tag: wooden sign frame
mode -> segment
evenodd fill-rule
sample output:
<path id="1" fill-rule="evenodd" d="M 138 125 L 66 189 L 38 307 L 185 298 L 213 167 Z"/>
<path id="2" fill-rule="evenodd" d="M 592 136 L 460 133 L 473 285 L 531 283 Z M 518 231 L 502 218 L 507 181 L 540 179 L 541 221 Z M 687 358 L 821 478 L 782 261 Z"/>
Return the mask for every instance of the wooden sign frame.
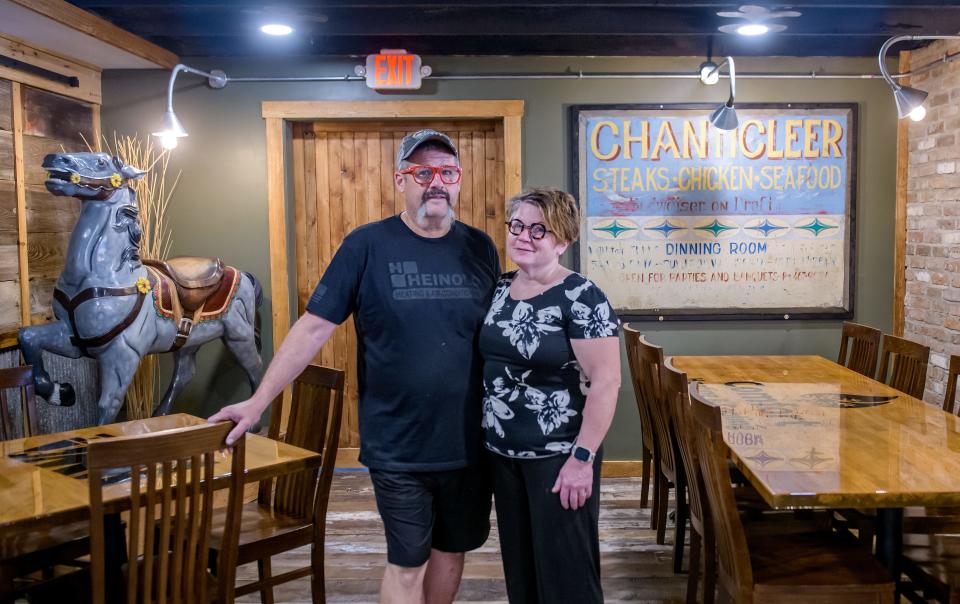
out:
<path id="1" fill-rule="evenodd" d="M 687 124 L 704 137 L 730 136 L 730 146 L 741 140 L 741 130 L 726 136 L 705 123 L 715 104 L 691 103 L 683 104 L 636 104 L 574 105 L 570 107 L 570 129 L 573 146 L 571 172 L 573 190 L 581 200 L 581 238 L 573 254 L 579 271 L 605 288 L 620 316 L 636 320 L 845 319 L 853 317 L 856 277 L 857 105 L 853 103 L 737 103 L 742 127 L 749 119 L 766 119 L 780 127 L 779 140 L 784 141 L 783 122 L 802 116 L 815 120 L 818 115 L 842 115 L 845 123 L 841 154 L 824 158 L 842 173 L 842 183 L 829 192 L 830 210 L 819 209 L 810 191 L 776 192 L 769 203 L 770 223 L 776 223 L 792 241 L 808 226 L 830 225 L 834 241 L 821 244 L 826 260 L 817 275 L 798 259 L 798 271 L 785 267 L 791 258 L 809 257 L 809 250 L 828 238 L 822 231 L 811 232 L 810 245 L 770 239 L 771 263 L 781 283 L 758 286 L 752 273 L 742 272 L 740 277 L 751 280 L 739 289 L 727 288 L 726 297 L 715 295 L 726 286 L 700 282 L 701 278 L 734 281 L 726 247 L 710 248 L 716 259 L 695 259 L 696 273 L 686 256 L 665 261 L 668 235 L 692 240 L 714 215 L 734 214 L 732 202 L 712 211 L 720 194 L 707 195 L 695 190 L 697 199 L 707 199 L 707 209 L 699 216 L 695 210 L 670 207 L 665 200 L 693 201 L 678 183 L 679 165 L 695 169 L 730 166 L 747 159 L 736 155 L 715 157 L 720 145 L 711 146 L 701 159 L 699 153 L 655 154 L 659 126 L 669 121 L 678 138 Z M 640 193 L 624 193 L 615 186 L 599 183 L 596 167 L 608 161 L 659 175 L 661 187 L 638 185 Z M 726 236 L 745 239 L 762 212 L 741 210 Z M 614 226 L 634 230 L 618 241 L 598 243 L 601 217 Z M 652 237 L 655 218 L 664 223 L 673 216 L 683 216 L 675 225 L 687 230 Z M 597 132 L 586 133 L 587 121 L 607 120 L 616 126 L 607 126 L 606 146 L 598 143 Z M 611 140 L 630 140 L 649 146 L 614 155 Z M 690 285 L 676 276 L 685 266 L 696 279 Z M 793 163 L 817 167 L 818 158 Z M 760 157 L 757 166 L 772 164 L 769 157 Z M 762 296 L 745 300 L 739 297 L 758 293 Z M 700 293 L 702 301 L 731 303 L 711 304 L 694 300 Z M 636 238 L 629 246 L 621 239 Z M 609 138 L 615 129 L 620 139 Z M 611 231 L 610 240 L 622 236 Z M 627 120 L 637 132 L 628 131 Z M 757 274 L 772 272 L 761 267 Z M 598 198 L 601 191 L 610 199 Z M 755 130 L 744 136 L 758 136 Z M 648 275 L 651 282 L 640 282 Z"/>

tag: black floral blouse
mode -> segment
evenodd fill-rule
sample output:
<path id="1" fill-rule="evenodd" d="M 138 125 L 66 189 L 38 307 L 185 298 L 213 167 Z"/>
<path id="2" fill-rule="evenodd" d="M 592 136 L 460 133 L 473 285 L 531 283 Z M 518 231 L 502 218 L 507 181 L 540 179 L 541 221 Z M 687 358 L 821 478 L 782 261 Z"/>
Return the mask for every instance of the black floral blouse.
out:
<path id="1" fill-rule="evenodd" d="M 589 385 L 573 353 L 570 340 L 618 336 L 620 322 L 602 291 L 582 275 L 573 272 L 559 284 L 531 298 L 519 301 L 510 298 L 509 289 L 517 271 L 502 275 L 480 332 L 480 350 L 484 360 L 484 394 L 482 427 L 485 431 L 485 444 L 488 449 L 503 456 L 525 458 L 546 457 L 568 453 L 580 429 L 583 410 Z"/>

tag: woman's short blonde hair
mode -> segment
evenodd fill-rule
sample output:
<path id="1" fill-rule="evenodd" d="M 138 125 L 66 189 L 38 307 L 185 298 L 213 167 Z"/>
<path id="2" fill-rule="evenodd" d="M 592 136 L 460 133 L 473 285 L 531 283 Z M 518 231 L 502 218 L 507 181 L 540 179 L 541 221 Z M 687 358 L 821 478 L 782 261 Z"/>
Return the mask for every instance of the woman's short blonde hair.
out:
<path id="1" fill-rule="evenodd" d="M 558 189 L 547 187 L 529 189 L 513 197 L 508 203 L 508 218 L 512 218 L 518 210 L 521 204 L 526 203 L 540 209 L 544 217 L 544 223 L 548 230 L 554 234 L 558 241 L 572 243 L 578 239 L 580 219 L 577 201 L 571 194 Z"/>

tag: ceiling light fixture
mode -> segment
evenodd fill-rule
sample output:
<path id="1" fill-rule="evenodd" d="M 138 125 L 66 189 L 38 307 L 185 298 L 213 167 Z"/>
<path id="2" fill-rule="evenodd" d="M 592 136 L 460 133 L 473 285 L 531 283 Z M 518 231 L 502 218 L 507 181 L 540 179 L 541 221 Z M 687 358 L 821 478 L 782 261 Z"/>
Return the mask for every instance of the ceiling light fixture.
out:
<path id="1" fill-rule="evenodd" d="M 745 22 L 723 24 L 719 27 L 719 31 L 726 33 L 735 33 L 746 36 L 756 36 L 783 31 L 787 29 L 786 25 L 768 22 L 773 19 L 801 17 L 801 12 L 790 10 L 772 11 L 763 6 L 753 5 L 741 5 L 737 11 L 718 11 L 717 15 L 724 18 L 745 20 Z"/>
<path id="2" fill-rule="evenodd" d="M 897 43 L 904 41 L 936 40 L 945 39 L 960 39 L 960 35 L 903 35 L 892 37 L 885 41 L 879 52 L 879 65 L 882 76 L 891 87 L 897 109 L 898 118 L 902 119 L 908 117 L 914 121 L 920 121 L 925 117 L 926 111 L 923 104 L 928 95 L 926 91 L 901 85 L 893 79 L 886 67 L 886 55 L 890 47 Z"/>
<path id="3" fill-rule="evenodd" d="M 265 24 L 260 27 L 260 31 L 268 35 L 275 36 L 285 36 L 290 34 L 294 31 L 292 27 L 284 24 L 274 23 Z"/>
<path id="4" fill-rule="evenodd" d="M 715 68 L 715 73 L 719 75 L 719 69 L 724 65 L 729 65 L 730 94 L 727 102 L 715 110 L 710 116 L 709 121 L 712 125 L 721 130 L 728 131 L 734 130 L 738 127 L 739 121 L 734 107 L 735 97 L 735 63 L 733 57 L 727 56 L 723 62 Z M 702 73 L 700 78 L 703 80 Z"/>
<path id="5" fill-rule="evenodd" d="M 770 32 L 770 27 L 762 23 L 747 23 L 737 27 L 736 32 L 741 35 L 748 36 L 758 36 Z"/>
<path id="6" fill-rule="evenodd" d="M 219 89 L 224 87 L 229 79 L 222 70 L 214 70 L 207 72 L 189 67 L 178 63 L 172 70 L 168 83 L 167 100 L 167 108 L 164 116 L 161 130 L 151 133 L 159 138 L 164 149 L 171 150 L 176 147 L 180 139 L 188 136 L 187 132 L 176 115 L 173 106 L 173 92 L 176 79 L 179 72 L 184 72 L 202 76 L 207 78 L 208 84 L 211 88 Z"/>

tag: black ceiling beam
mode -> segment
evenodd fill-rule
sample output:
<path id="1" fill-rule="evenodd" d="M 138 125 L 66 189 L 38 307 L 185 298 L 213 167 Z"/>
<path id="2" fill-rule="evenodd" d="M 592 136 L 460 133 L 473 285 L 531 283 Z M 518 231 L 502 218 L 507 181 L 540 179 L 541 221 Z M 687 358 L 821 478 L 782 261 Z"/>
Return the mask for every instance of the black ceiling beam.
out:
<path id="1" fill-rule="evenodd" d="M 157 38 L 154 42 L 172 49 L 181 56 L 292 56 L 300 55 L 361 56 L 373 53 L 382 48 L 402 48 L 421 55 L 467 55 L 648 56 L 704 56 L 706 49 L 706 38 L 640 38 L 628 36 L 610 36 L 599 38 L 595 36 L 531 37 L 482 35 L 478 36 L 440 36 L 431 38 L 392 36 L 378 38 L 344 37 L 313 38 L 281 49 L 262 44 L 252 45 L 246 38 L 182 38 L 174 41 Z M 732 55 L 739 56 L 824 56 L 823 44 L 798 45 L 782 38 L 771 39 L 760 46 L 746 47 L 742 41 L 732 37 L 728 39 L 714 39 L 713 56 Z M 873 38 L 837 38 L 830 41 L 829 56 L 874 56 L 885 37 Z"/>
<path id="2" fill-rule="evenodd" d="M 163 8 L 193 8 L 262 9 L 272 6 L 280 7 L 355 8 L 405 7 L 410 8 L 451 6 L 451 0 L 413 0 L 406 2 L 399 0 L 334 0 L 321 2 L 316 0 L 285 0 L 281 2 L 255 2 L 244 0 L 233 2 L 213 2 L 209 0 L 180 0 L 168 2 L 125 0 L 71 0 L 71 4 L 89 9 L 125 7 L 158 9 Z M 629 7 L 655 9 L 675 8 L 694 11 L 711 10 L 737 10 L 743 1 L 725 2 L 670 1 L 604 0 L 590 1 L 578 0 L 464 0 L 456 2 L 456 6 L 473 7 L 514 6 L 521 7 L 568 6 L 591 7 Z M 787 2 L 773 3 L 760 1 L 755 3 L 777 8 L 788 6 L 792 9 L 815 8 L 858 9 L 864 8 L 922 10 L 960 9 L 960 0 L 885 1 L 881 0 L 842 0 L 835 2 L 823 0 L 794 0 Z"/>
<path id="3" fill-rule="evenodd" d="M 714 55 L 763 56 L 874 56 L 885 38 L 899 34 L 953 34 L 960 31 L 960 1 L 885 2 L 881 0 L 792 0 L 789 5 L 803 13 L 801 17 L 773 21 L 788 25 L 787 31 L 754 39 L 718 33 L 717 26 L 732 21 L 716 16 L 718 10 L 734 10 L 743 2 L 684 2 L 609 0 L 590 2 L 571 0 L 413 0 L 409 4 L 398 0 L 284 0 L 282 5 L 292 18 L 296 33 L 288 38 L 269 38 L 256 31 L 272 6 L 266 3 L 189 0 L 170 2 L 123 0 L 74 0 L 74 4 L 84 7 L 113 23 L 185 57 L 218 56 L 365 55 L 383 48 L 402 48 L 425 55 L 639 55 L 643 56 L 704 55 L 708 39 L 714 38 Z"/>
<path id="4" fill-rule="evenodd" d="M 676 10 L 650 10 L 607 8 L 500 9 L 493 13 L 488 9 L 448 7 L 413 12 L 404 8 L 389 8 L 360 15 L 353 9 L 325 9 L 321 12 L 312 11 L 290 21 L 299 35 L 361 36 L 398 35 L 422 36 L 487 34 L 500 35 L 564 35 L 568 34 L 621 35 L 688 35 L 705 36 L 729 21 L 708 13 Z M 821 9 L 798 18 L 778 20 L 789 28 L 778 36 L 868 36 L 905 34 L 922 32 L 927 34 L 954 33 L 960 29 L 960 10 L 948 15 L 938 14 L 934 11 L 862 10 L 854 14 L 833 9 Z M 104 11 L 100 14 L 117 25 L 145 37 L 166 35 L 185 36 L 209 36 L 255 34 L 263 18 L 257 14 L 237 14 L 236 10 L 206 9 L 197 14 L 194 10 L 158 9 L 147 12 L 129 8 Z"/>

